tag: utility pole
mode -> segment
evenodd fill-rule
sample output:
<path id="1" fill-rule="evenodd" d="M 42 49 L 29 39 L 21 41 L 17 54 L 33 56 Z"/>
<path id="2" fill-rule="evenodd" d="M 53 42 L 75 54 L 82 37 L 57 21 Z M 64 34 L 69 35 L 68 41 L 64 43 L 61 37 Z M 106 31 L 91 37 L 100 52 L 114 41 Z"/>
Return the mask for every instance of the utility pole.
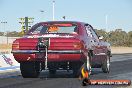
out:
<path id="1" fill-rule="evenodd" d="M 28 30 L 28 17 L 25 17 L 25 27 L 27 33 Z"/>
<path id="2" fill-rule="evenodd" d="M 53 1 L 53 22 L 54 20 L 54 13 L 55 1 Z"/>
<path id="3" fill-rule="evenodd" d="M 45 11 L 44 10 L 40 10 L 40 11 L 42 15 L 41 20 L 43 20 L 43 14 Z"/>
<path id="4" fill-rule="evenodd" d="M 106 27 L 105 30 L 107 34 L 107 42 L 111 41 L 110 40 L 110 30 L 108 28 L 108 15 L 106 15 L 105 18 L 105 23 Z"/>
<path id="5" fill-rule="evenodd" d="M 22 21 L 18 22 L 21 24 L 22 34 L 23 34 L 29 30 L 29 27 L 31 27 L 30 24 L 33 23 L 33 19 L 35 18 L 24 17 L 26 18 L 18 18 Z M 25 29 L 25 30 L 24 31 L 24 29 Z"/>
<path id="6" fill-rule="evenodd" d="M 8 22 L 4 21 L 0 23 L 4 24 L 3 25 L 3 30 L 6 31 L 5 34 L 7 42 L 8 45 L 8 31 L 5 30 L 5 26 L 7 23 Z"/>

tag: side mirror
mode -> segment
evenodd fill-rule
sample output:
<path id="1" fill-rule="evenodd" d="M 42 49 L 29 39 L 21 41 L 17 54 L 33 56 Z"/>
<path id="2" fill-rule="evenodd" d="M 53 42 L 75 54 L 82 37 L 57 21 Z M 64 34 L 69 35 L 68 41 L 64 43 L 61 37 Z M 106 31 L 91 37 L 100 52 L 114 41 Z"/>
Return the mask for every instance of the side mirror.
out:
<path id="1" fill-rule="evenodd" d="M 99 36 L 99 40 L 102 40 L 104 37 L 103 36 Z"/>
<path id="2" fill-rule="evenodd" d="M 85 26 L 88 26 L 90 24 L 85 24 Z"/>

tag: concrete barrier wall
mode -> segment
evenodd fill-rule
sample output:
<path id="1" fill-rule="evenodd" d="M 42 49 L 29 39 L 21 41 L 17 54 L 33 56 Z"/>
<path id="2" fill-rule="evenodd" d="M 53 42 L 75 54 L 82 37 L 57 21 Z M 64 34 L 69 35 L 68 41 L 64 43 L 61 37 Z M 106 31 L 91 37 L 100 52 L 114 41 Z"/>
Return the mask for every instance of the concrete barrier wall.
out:
<path id="1" fill-rule="evenodd" d="M 13 43 L 14 40 L 18 38 L 21 38 L 19 37 L 8 37 L 8 38 L 5 36 L 0 36 L 0 44 L 7 44 L 7 41 L 9 43 Z"/>

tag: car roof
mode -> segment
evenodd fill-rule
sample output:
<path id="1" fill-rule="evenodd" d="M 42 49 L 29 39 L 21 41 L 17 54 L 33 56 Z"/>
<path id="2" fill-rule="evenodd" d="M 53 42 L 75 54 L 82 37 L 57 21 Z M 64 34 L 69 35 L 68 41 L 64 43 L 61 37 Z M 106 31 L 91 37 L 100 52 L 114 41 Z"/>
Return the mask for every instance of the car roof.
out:
<path id="1" fill-rule="evenodd" d="M 69 23 L 82 24 L 87 24 L 85 22 L 73 21 L 48 21 L 44 22 L 40 22 L 37 24 L 41 24 L 50 23 Z"/>

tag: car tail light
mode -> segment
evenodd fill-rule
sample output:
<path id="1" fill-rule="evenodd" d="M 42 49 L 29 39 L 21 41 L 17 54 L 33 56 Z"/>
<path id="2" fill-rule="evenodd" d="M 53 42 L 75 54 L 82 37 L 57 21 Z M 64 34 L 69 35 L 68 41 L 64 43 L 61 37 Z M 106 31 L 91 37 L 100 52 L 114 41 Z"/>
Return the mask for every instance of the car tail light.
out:
<path id="1" fill-rule="evenodd" d="M 83 44 L 80 42 L 76 43 L 73 44 L 74 48 L 79 48 L 80 49 L 84 48 Z"/>
<path id="2" fill-rule="evenodd" d="M 12 45 L 12 49 L 14 50 L 18 50 L 19 48 L 19 42 L 14 42 Z"/>

